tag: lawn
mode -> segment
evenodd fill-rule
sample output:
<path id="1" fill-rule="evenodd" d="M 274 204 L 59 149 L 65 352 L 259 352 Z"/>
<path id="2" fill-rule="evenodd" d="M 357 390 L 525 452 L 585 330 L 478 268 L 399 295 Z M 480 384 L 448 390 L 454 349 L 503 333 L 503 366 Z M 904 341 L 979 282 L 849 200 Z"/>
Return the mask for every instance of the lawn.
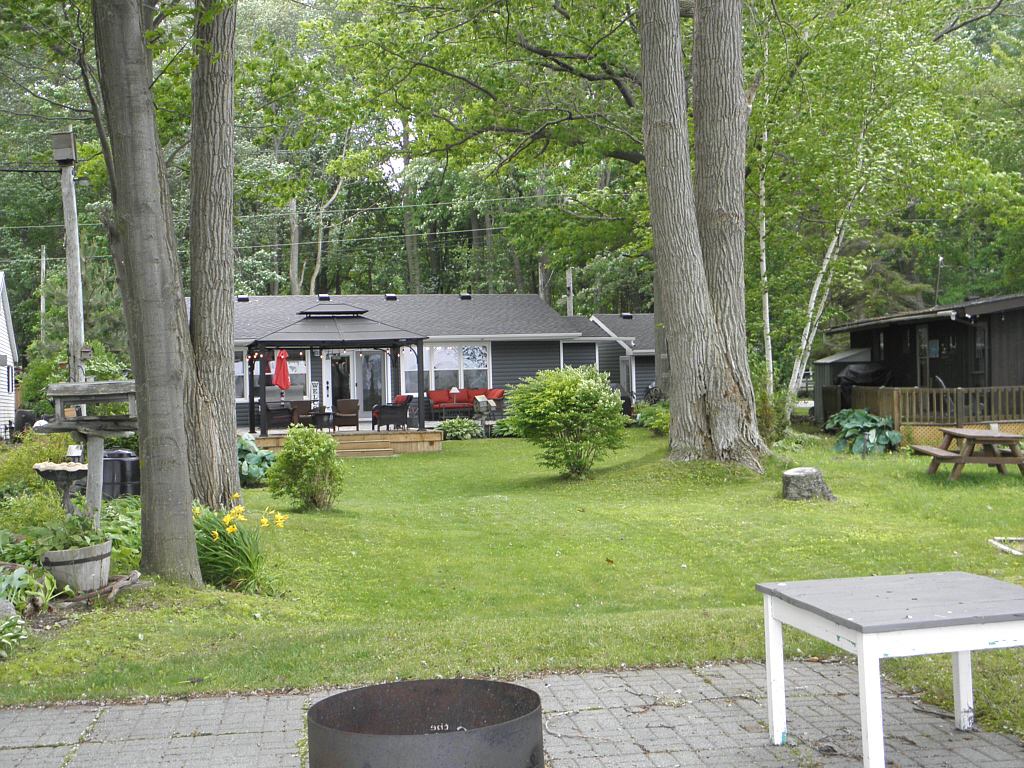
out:
<path id="1" fill-rule="evenodd" d="M 986 541 L 993 535 L 1021 535 L 1023 479 L 1017 474 L 999 475 L 986 467 L 968 467 L 958 484 L 925 474 L 926 459 L 904 455 L 867 459 L 834 456 L 826 444 L 769 458 L 764 476 L 702 463 L 675 466 L 664 461 L 667 441 L 635 428 L 623 450 L 599 463 L 587 481 L 565 481 L 535 463 L 534 449 L 520 440 L 496 439 L 444 443 L 444 452 L 350 461 L 345 493 L 331 513 L 299 513 L 260 490 L 248 490 L 244 500 L 250 512 L 273 508 L 291 516 L 283 529 L 268 529 L 265 538 L 286 591 L 282 597 L 245 596 L 212 589 L 195 591 L 163 584 L 120 596 L 114 606 L 98 605 L 66 626 L 37 634 L 0 665 L 0 703 L 14 703 L 334 686 L 414 677 L 474 675 L 508 677 L 541 672 L 763 658 L 762 608 L 755 582 L 961 569 L 1024 584 L 1021 559 L 1000 553 Z M 1023 653 L 999 650 L 975 655 L 976 706 L 983 727 L 1024 732 Z M 923 690 L 931 701 L 950 706 L 952 697 L 948 657 L 887 661 L 882 669 L 905 687 Z M 790 466 L 820 466 L 838 502 L 786 502 L 781 499 L 781 472 Z M 787 651 L 799 656 L 834 656 L 835 648 L 795 632 L 787 640 Z"/>

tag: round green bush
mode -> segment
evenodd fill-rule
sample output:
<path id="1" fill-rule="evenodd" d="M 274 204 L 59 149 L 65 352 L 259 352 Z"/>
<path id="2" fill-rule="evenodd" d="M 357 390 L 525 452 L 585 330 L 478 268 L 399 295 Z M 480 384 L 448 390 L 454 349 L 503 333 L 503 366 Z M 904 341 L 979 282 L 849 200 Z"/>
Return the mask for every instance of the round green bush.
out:
<path id="1" fill-rule="evenodd" d="M 595 461 L 609 451 L 622 447 L 625 436 L 621 397 L 611 389 L 608 375 L 591 366 L 543 371 L 514 388 L 506 397 L 509 428 L 541 447 L 540 464 L 560 470 L 569 477 L 584 478 Z"/>
<path id="2" fill-rule="evenodd" d="M 291 496 L 302 508 L 329 509 L 342 490 L 345 467 L 343 460 L 337 456 L 337 444 L 330 435 L 304 425 L 293 425 L 289 429 L 282 448 L 277 454 L 273 465 L 266 474 L 268 488 L 274 497 Z"/>

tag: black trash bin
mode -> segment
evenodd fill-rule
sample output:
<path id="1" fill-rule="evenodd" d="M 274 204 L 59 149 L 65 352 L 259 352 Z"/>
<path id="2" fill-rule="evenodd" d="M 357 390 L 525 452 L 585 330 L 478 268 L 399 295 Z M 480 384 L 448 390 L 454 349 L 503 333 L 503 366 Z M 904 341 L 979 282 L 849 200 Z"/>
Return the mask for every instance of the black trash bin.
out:
<path id="1" fill-rule="evenodd" d="M 130 450 L 120 449 L 113 449 L 104 451 L 102 495 L 104 499 L 112 499 L 127 495 L 140 495 L 140 475 L 139 460 L 136 454 Z"/>

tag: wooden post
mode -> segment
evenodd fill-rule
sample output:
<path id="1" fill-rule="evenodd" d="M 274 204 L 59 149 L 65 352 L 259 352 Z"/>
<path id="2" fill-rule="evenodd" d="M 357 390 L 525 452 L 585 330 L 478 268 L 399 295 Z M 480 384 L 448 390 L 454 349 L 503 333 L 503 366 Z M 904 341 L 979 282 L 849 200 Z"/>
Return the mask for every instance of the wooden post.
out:
<path id="1" fill-rule="evenodd" d="M 104 476 L 104 436 L 90 434 L 87 441 L 88 461 L 88 468 L 86 498 L 88 509 L 92 512 L 94 528 L 99 530 L 100 526 L 102 499 L 102 488 Z"/>
<path id="2" fill-rule="evenodd" d="M 73 163 L 61 163 L 61 186 L 65 227 L 65 245 L 67 264 L 68 321 L 69 335 L 69 380 L 73 382 L 85 382 L 85 370 L 80 351 L 84 345 L 84 321 L 77 207 Z"/>

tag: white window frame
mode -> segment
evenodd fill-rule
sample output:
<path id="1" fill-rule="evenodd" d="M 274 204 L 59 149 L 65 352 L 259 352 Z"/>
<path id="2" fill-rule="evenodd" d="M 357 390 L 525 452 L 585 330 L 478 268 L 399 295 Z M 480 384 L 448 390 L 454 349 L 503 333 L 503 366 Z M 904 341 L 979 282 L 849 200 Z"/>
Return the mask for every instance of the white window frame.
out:
<path id="1" fill-rule="evenodd" d="M 459 361 L 458 376 L 459 389 L 465 388 L 465 347 L 481 347 L 486 350 L 487 358 L 486 369 L 467 369 L 471 371 L 486 370 L 486 386 L 481 388 L 489 389 L 492 385 L 493 357 L 490 342 L 480 341 L 459 341 L 457 342 L 439 342 L 423 345 L 424 357 L 423 365 L 425 377 L 425 390 L 437 389 L 434 385 L 433 349 L 440 347 L 456 347 L 459 351 L 457 356 Z M 405 355 L 400 353 L 400 380 L 402 388 L 404 394 L 410 394 L 405 385 L 407 373 L 416 374 L 417 368 L 407 369 L 405 365 Z M 415 354 L 416 347 L 406 345 L 402 350 L 410 350 Z"/>

